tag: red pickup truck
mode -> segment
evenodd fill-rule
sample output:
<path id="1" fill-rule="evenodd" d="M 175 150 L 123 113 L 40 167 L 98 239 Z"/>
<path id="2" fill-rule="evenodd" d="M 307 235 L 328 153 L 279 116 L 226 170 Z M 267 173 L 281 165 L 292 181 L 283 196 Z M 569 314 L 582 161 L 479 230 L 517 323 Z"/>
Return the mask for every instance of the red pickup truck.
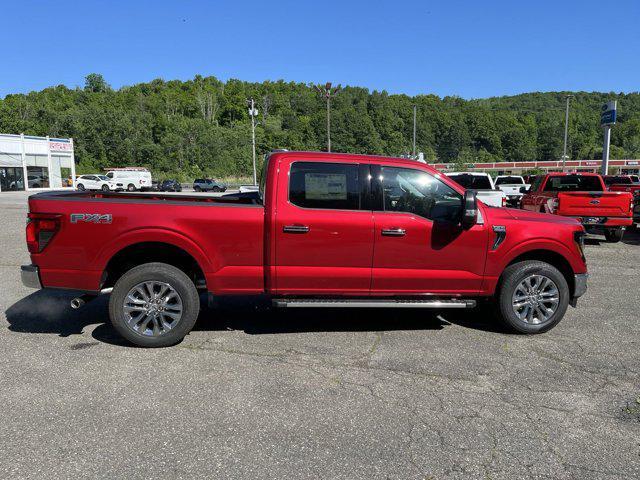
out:
<path id="1" fill-rule="evenodd" d="M 633 182 L 631 176 L 627 175 L 604 175 L 603 178 L 606 188 L 610 191 L 620 191 L 629 192 L 634 194 L 640 190 L 640 183 Z"/>
<path id="2" fill-rule="evenodd" d="M 536 177 L 529 190 L 523 197 L 521 203 L 521 208 L 525 210 L 547 213 L 575 218 L 586 227 L 603 231 L 607 241 L 617 242 L 622 239 L 625 228 L 632 225 L 633 205 L 633 196 L 627 192 L 607 192 L 601 175 L 590 173 L 551 173 Z"/>
<path id="3" fill-rule="evenodd" d="M 22 267 L 23 284 L 34 287 L 76 289 L 86 293 L 74 301 L 76 306 L 101 293 L 110 293 L 109 314 L 114 327 L 132 343 L 143 346 L 167 346 L 179 341 L 192 329 L 199 311 L 199 291 L 215 295 L 270 295 L 276 307 L 472 308 L 480 298 L 494 300 L 499 317 L 516 332 L 537 333 L 551 329 L 586 290 L 587 269 L 582 249 L 584 228 L 575 220 L 510 209 L 486 207 L 474 195 L 429 166 L 409 160 L 359 155 L 304 152 L 278 152 L 270 155 L 264 166 L 260 192 L 219 197 L 97 192 L 45 192 L 29 197 L 29 219 L 26 232 L 32 264 Z"/>

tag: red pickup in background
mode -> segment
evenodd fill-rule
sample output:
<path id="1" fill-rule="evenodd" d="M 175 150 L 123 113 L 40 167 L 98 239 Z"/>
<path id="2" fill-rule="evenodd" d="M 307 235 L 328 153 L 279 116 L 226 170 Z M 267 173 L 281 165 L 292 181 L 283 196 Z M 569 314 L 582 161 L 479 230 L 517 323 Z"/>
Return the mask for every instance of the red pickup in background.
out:
<path id="1" fill-rule="evenodd" d="M 617 242 L 622 239 L 625 228 L 632 225 L 633 207 L 633 196 L 630 192 L 607 191 L 601 175 L 591 173 L 551 173 L 535 177 L 530 189 L 523 197 L 521 203 L 521 208 L 526 210 L 547 213 L 575 218 L 586 227 L 603 231 L 607 241 Z"/>

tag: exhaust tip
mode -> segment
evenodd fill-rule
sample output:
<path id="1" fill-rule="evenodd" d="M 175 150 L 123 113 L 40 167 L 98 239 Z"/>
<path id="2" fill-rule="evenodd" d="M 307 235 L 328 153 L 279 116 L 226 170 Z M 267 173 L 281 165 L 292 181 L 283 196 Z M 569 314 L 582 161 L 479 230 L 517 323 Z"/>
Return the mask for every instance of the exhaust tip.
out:
<path id="1" fill-rule="evenodd" d="M 80 297 L 78 297 L 71 300 L 70 305 L 72 309 L 78 309 L 82 307 L 85 303 L 85 300 Z"/>

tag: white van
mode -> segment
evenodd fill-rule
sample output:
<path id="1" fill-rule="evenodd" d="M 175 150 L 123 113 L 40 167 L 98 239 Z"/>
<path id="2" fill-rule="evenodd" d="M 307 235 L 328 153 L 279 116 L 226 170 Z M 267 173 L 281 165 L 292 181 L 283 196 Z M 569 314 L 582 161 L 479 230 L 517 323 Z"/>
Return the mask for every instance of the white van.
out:
<path id="1" fill-rule="evenodd" d="M 146 170 L 134 169 L 136 170 L 122 169 L 112 170 L 107 172 L 106 176 L 111 180 L 116 183 L 118 189 L 122 188 L 128 191 L 132 191 L 150 189 L 152 185 L 152 180 L 151 173 Z"/>

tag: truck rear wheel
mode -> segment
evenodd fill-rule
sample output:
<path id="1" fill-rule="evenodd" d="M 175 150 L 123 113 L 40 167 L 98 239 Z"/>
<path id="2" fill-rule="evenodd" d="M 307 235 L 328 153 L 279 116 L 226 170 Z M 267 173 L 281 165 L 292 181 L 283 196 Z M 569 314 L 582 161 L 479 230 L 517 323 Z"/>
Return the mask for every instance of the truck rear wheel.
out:
<path id="1" fill-rule="evenodd" d="M 604 234 L 607 242 L 616 243 L 621 241 L 623 237 L 624 233 L 624 229 L 620 228 L 609 228 L 604 230 Z"/>
<path id="2" fill-rule="evenodd" d="M 113 289 L 109 303 L 109 315 L 114 328 L 125 338 L 134 344 L 143 347 L 163 347 L 176 344 L 188 334 L 197 320 L 200 306 L 199 295 L 193 282 L 183 271 L 171 265 L 153 262 L 140 265 L 126 272 L 116 283 Z"/>
<path id="3" fill-rule="evenodd" d="M 563 318 L 569 303 L 570 291 L 566 280 L 560 271 L 548 263 L 532 260 L 512 264 L 504 271 L 497 300 L 497 308 L 501 321 L 510 329 L 517 332 L 531 334 L 544 332 L 550 330 Z"/>
<path id="4" fill-rule="evenodd" d="M 136 189 L 135 185 L 131 184 L 130 183 L 127 187 L 127 191 L 132 192 L 136 191 Z"/>

